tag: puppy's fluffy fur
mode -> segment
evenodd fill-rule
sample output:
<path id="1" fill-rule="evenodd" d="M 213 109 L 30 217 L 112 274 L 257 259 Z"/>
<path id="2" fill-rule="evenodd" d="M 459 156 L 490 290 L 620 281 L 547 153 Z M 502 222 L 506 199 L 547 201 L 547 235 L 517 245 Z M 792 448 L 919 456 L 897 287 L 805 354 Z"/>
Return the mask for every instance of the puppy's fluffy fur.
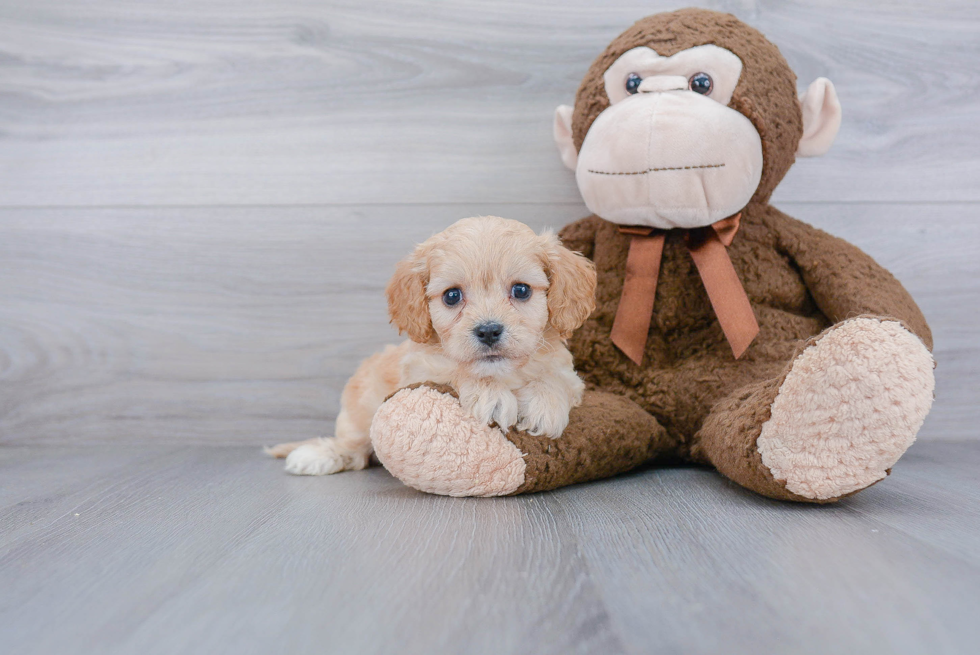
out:
<path id="1" fill-rule="evenodd" d="M 494 422 L 505 431 L 511 427 L 552 438 L 558 438 L 566 427 L 570 409 L 580 403 L 584 386 L 573 369 L 572 357 L 565 345 L 566 339 L 593 312 L 596 275 L 591 261 L 563 247 L 550 231 L 538 236 L 521 222 L 495 217 L 465 218 L 417 246 L 413 253 L 399 264 L 387 288 L 390 317 L 401 333 L 407 333 L 409 340 L 367 358 L 344 388 L 334 437 L 282 444 L 266 450 L 275 457 L 286 457 L 286 470 L 295 474 L 323 474 L 366 468 L 372 449 L 369 433 L 373 415 L 388 395 L 407 385 L 427 381 L 452 385 L 459 393 L 461 404 L 481 422 Z"/>

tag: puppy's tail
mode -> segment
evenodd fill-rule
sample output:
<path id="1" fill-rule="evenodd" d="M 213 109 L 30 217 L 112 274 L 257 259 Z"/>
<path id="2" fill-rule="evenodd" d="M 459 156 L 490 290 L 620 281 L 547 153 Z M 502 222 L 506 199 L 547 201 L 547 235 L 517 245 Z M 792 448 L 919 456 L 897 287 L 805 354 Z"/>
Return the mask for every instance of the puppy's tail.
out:
<path id="1" fill-rule="evenodd" d="M 308 440 L 282 443 L 272 446 L 263 446 L 263 452 L 267 455 L 274 458 L 285 458 L 295 449 L 302 445 L 320 442 L 322 438 L 315 438 Z"/>

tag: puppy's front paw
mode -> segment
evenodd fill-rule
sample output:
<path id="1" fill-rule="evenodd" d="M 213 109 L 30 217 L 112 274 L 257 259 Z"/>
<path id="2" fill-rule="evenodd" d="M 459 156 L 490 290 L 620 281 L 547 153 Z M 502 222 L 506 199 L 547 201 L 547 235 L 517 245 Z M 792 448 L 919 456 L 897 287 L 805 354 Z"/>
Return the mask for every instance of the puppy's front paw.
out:
<path id="1" fill-rule="evenodd" d="M 476 389 L 471 392 L 461 390 L 460 403 L 479 421 L 486 424 L 495 423 L 505 432 L 518 421 L 518 402 L 516 396 L 510 391 L 506 389 Z"/>
<path id="2" fill-rule="evenodd" d="M 508 392 L 500 397 L 492 415 L 492 420 L 505 432 L 511 428 L 518 420 L 518 402 L 516 398 L 513 394 Z"/>
<path id="3" fill-rule="evenodd" d="M 326 475 L 335 473 L 345 470 L 360 470 L 367 466 L 369 455 L 349 450 L 340 445 L 332 438 L 323 438 L 314 442 L 301 445 L 287 455 L 285 463 L 285 470 L 289 473 L 296 475 Z"/>
<path id="4" fill-rule="evenodd" d="M 568 411 L 564 412 L 551 410 L 533 413 L 524 415 L 516 426 L 518 430 L 526 432 L 534 436 L 545 436 L 552 439 L 556 439 L 561 436 L 568 423 Z"/>

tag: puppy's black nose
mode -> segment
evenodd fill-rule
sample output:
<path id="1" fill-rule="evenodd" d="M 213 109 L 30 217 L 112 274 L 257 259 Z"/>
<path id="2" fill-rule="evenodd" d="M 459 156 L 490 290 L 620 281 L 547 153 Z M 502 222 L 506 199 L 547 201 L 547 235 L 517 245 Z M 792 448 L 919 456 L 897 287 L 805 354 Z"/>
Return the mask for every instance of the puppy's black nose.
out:
<path id="1" fill-rule="evenodd" d="M 486 322 L 478 325 L 473 329 L 473 333 L 479 341 L 488 346 L 493 346 L 501 337 L 504 331 L 504 325 L 494 322 Z"/>

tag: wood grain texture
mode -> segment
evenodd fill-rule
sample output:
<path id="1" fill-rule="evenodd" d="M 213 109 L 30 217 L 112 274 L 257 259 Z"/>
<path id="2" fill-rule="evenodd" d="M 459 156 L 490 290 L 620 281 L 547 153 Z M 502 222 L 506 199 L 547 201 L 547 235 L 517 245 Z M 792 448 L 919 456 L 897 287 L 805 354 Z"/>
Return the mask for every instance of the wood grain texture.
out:
<path id="1" fill-rule="evenodd" d="M 426 3 L 422 0 L 163 0 L 155 2 L 8 0 L 0 4 L 0 651 L 17 653 L 650 653 L 973 653 L 980 638 L 980 439 L 975 392 L 979 388 L 980 246 L 980 7 L 972 0 L 704 0 L 702 6 L 734 12 L 777 42 L 804 85 L 819 75 L 833 79 L 845 108 L 841 135 L 827 157 L 799 161 L 775 194 L 776 206 L 861 246 L 898 276 L 916 298 L 935 330 L 937 402 L 916 443 L 886 481 L 833 507 L 800 507 L 762 499 L 701 468 L 656 468 L 551 493 L 501 499 L 453 499 L 417 494 L 378 469 L 323 478 L 289 477 L 255 445 L 331 433 L 341 388 L 359 360 L 396 336 L 387 323 L 382 289 L 395 263 L 415 243 L 465 215 L 496 214 L 555 228 L 585 215 L 571 174 L 561 166 L 550 137 L 554 105 L 571 102 L 581 75 L 609 40 L 639 17 L 688 3 L 567 1 Z"/>
<path id="2" fill-rule="evenodd" d="M 642 14 L 675 7 L 669 4 L 585 3 L 317 3 L 208 0 L 190 10 L 175 1 L 135 7 L 99 0 L 80 12 L 64 0 L 16 1 L 0 5 L 0 429 L 0 443 L 264 443 L 331 433 L 341 387 L 359 360 L 395 336 L 387 326 L 381 290 L 393 265 L 413 244 L 462 216 L 489 212 L 556 228 L 585 214 L 569 171 L 562 169 L 549 138 L 553 105 L 569 101 L 583 70 L 608 39 Z M 777 193 L 778 206 L 863 246 L 904 281 L 922 305 L 937 335 L 938 399 L 922 438 L 973 439 L 980 360 L 973 334 L 977 319 L 977 209 L 977 196 L 980 94 L 971 72 L 980 60 L 980 12 L 972 2 L 925 3 L 870 2 L 708 3 L 746 18 L 778 42 L 803 81 L 824 74 L 836 80 L 846 113 L 839 144 L 826 158 L 800 161 Z"/>
<path id="3" fill-rule="evenodd" d="M 0 438 L 0 443 L 138 443 L 149 439 L 166 443 L 258 444 L 332 434 L 341 388 L 362 358 L 398 337 L 388 324 L 383 289 L 395 264 L 414 244 L 462 216 L 495 213 L 525 221 L 536 228 L 560 226 L 587 213 L 581 205 L 466 205 L 412 206 L 0 210 Z M 974 338 L 980 307 L 976 302 L 980 263 L 975 255 L 980 226 L 973 218 L 978 205 L 782 204 L 784 210 L 858 244 L 896 274 L 918 300 L 936 333 L 937 401 L 920 439 L 976 439 L 975 389 L 980 387 L 980 347 Z"/>
<path id="4" fill-rule="evenodd" d="M 703 469 L 652 469 L 556 492 L 501 499 L 455 499 L 415 493 L 378 468 L 323 478 L 295 478 L 252 448 L 163 447 L 7 448 L 0 450 L 0 641 L 7 652 L 34 653 L 504 653 L 826 653 L 830 652 L 973 653 L 980 631 L 975 618 L 980 609 L 980 483 L 973 473 L 980 464 L 980 443 L 917 443 L 886 480 L 856 497 L 825 507 L 790 505 L 760 498 Z"/>
<path id="5" fill-rule="evenodd" d="M 548 0 L 514 3 L 393 1 L 207 0 L 189 5 L 175 0 L 135 5 L 102 0 L 86 3 L 84 11 L 64 0 L 9 0 L 0 7 L 0 205 L 233 205 L 317 203 L 578 202 L 572 174 L 562 168 L 550 136 L 554 106 L 571 102 L 582 74 L 610 39 L 640 17 L 687 3 L 661 0 L 643 3 Z M 779 46 L 805 86 L 819 75 L 834 80 L 846 113 L 837 146 L 824 158 L 799 162 L 776 193 L 779 201 L 980 201 L 980 93 L 975 72 L 980 64 L 980 7 L 972 0 L 927 1 L 837 0 L 777 2 L 706 0 L 702 6 L 732 12 L 762 30 Z"/>

